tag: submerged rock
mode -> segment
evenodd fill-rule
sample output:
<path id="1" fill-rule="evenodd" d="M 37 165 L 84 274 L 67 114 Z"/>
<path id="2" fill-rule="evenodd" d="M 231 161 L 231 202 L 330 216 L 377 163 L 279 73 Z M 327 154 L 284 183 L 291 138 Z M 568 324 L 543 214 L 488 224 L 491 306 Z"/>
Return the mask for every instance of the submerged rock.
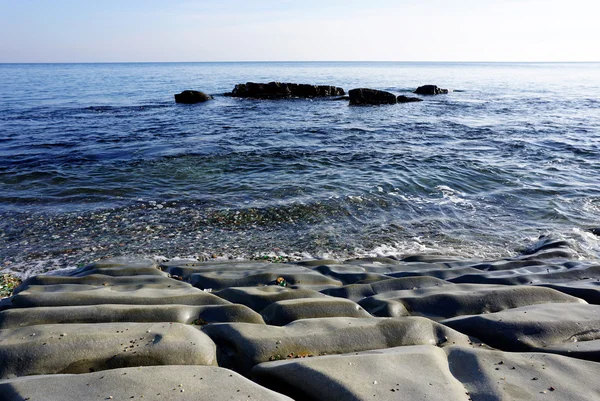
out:
<path id="1" fill-rule="evenodd" d="M 414 93 L 424 95 L 429 95 L 448 94 L 450 90 L 440 88 L 436 85 L 425 85 L 417 88 L 414 92 Z"/>
<path id="2" fill-rule="evenodd" d="M 345 95 L 345 91 L 341 88 L 334 86 L 274 82 L 264 83 L 258 83 L 248 82 L 245 84 L 240 84 L 236 85 L 232 92 L 228 94 L 229 96 L 246 98 L 267 99 L 309 98 L 321 97 L 340 96 Z"/>
<path id="3" fill-rule="evenodd" d="M 422 99 L 414 97 L 409 97 L 402 95 L 401 95 L 397 97 L 397 103 L 402 103 L 419 102 L 423 101 Z"/>
<path id="4" fill-rule="evenodd" d="M 212 97 L 200 91 L 186 90 L 182 92 L 174 95 L 176 103 L 189 104 L 193 104 L 207 101 L 212 99 Z"/>
<path id="5" fill-rule="evenodd" d="M 370 105 L 393 104 L 397 104 L 397 99 L 395 95 L 389 92 L 378 90 L 366 88 L 357 88 L 349 91 L 350 105 Z"/>

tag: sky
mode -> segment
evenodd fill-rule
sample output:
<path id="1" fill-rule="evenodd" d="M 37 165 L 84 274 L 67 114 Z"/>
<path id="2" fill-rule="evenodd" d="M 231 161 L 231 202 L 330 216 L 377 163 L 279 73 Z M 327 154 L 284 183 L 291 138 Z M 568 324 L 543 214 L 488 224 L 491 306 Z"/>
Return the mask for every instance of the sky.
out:
<path id="1" fill-rule="evenodd" d="M 31 62 L 183 62 L 206 61 L 600 61 L 600 1 L 596 0 L 292 0 L 41 0 L 0 0 L 0 63 Z"/>

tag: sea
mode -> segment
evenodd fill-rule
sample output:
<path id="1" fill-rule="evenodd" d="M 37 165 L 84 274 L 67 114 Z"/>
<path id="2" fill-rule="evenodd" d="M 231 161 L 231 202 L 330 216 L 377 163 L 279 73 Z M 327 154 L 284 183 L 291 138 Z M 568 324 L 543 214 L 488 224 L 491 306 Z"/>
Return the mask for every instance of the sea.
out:
<path id="1" fill-rule="evenodd" d="M 138 256 L 156 259 L 191 258 L 202 260 L 249 259 L 284 261 L 314 258 L 401 257 L 418 254 L 439 255 L 454 259 L 483 260 L 513 257 L 530 249 L 542 236 L 567 241 L 577 259 L 600 259 L 600 239 L 592 229 L 600 227 L 600 63 L 265 62 L 196 63 L 0 64 L 0 270 L 25 277 L 37 273 L 81 266 L 106 257 Z M 450 89 L 450 94 L 425 97 L 418 103 L 377 106 L 349 106 L 348 101 L 325 99 L 254 100 L 223 96 L 239 83 L 272 81 L 333 85 L 348 89 L 364 87 L 408 95 L 420 85 L 431 84 Z M 187 89 L 205 91 L 215 99 L 195 105 L 175 104 L 173 95 Z"/>

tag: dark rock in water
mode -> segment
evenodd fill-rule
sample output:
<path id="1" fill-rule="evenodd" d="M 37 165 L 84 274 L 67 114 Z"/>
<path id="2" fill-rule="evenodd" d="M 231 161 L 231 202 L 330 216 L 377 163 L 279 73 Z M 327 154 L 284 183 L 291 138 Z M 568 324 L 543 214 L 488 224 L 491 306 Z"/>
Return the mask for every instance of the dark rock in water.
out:
<path id="1" fill-rule="evenodd" d="M 450 93 L 448 89 L 442 89 L 435 85 L 425 85 L 417 88 L 414 92 L 414 93 L 424 95 L 431 95 L 446 94 Z"/>
<path id="2" fill-rule="evenodd" d="M 346 93 L 342 88 L 326 85 L 314 85 L 276 82 L 264 83 L 258 83 L 248 82 L 245 84 L 238 84 L 228 96 L 237 97 L 263 99 L 277 99 L 300 98 L 310 98 L 336 96 L 342 96 Z"/>
<path id="3" fill-rule="evenodd" d="M 422 101 L 422 99 L 414 97 L 409 97 L 402 95 L 401 95 L 397 97 L 397 103 L 405 103 L 414 102 L 418 102 Z"/>
<path id="4" fill-rule="evenodd" d="M 176 103 L 191 104 L 199 103 L 200 102 L 204 102 L 212 99 L 211 96 L 199 91 L 186 90 L 178 94 L 174 95 Z"/>
<path id="5" fill-rule="evenodd" d="M 541 251 L 552 250 L 563 250 L 568 251 L 572 248 L 568 241 L 555 237 L 551 235 L 540 235 L 537 241 L 526 249 L 522 250 L 522 255 L 532 255 L 540 253 Z"/>
<path id="6" fill-rule="evenodd" d="M 589 231 L 593 234 L 597 236 L 600 236 L 600 227 L 596 227 L 598 228 L 591 228 Z"/>
<path id="7" fill-rule="evenodd" d="M 350 105 L 369 105 L 392 104 L 396 104 L 397 100 L 395 95 L 391 93 L 383 91 L 373 89 L 363 88 L 357 88 L 349 91 Z"/>

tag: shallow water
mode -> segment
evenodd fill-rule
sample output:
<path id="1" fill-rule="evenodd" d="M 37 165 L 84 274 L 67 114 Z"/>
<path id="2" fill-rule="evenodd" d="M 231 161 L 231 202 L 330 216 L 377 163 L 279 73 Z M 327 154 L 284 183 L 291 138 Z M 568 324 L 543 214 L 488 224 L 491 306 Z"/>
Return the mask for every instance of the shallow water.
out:
<path id="1" fill-rule="evenodd" d="M 587 230 L 600 225 L 600 64 L 354 63 L 167 63 L 163 64 L 102 64 L 0 65 L 0 257 L 5 269 L 26 273 L 73 266 L 108 255 L 134 254 L 169 258 L 179 256 L 252 258 L 277 255 L 289 258 L 322 257 L 344 258 L 354 256 L 429 253 L 480 259 L 511 256 L 530 246 L 543 233 L 569 240 L 579 258 L 600 258 L 600 239 Z M 222 97 L 237 83 L 275 81 L 338 85 L 346 89 L 370 87 L 402 94 L 428 82 L 455 90 L 451 94 L 425 98 L 423 102 L 379 107 L 350 107 L 345 101 L 307 100 L 264 101 Z M 196 105 L 176 105 L 172 96 L 184 89 L 198 89 L 215 95 L 214 101 Z"/>

